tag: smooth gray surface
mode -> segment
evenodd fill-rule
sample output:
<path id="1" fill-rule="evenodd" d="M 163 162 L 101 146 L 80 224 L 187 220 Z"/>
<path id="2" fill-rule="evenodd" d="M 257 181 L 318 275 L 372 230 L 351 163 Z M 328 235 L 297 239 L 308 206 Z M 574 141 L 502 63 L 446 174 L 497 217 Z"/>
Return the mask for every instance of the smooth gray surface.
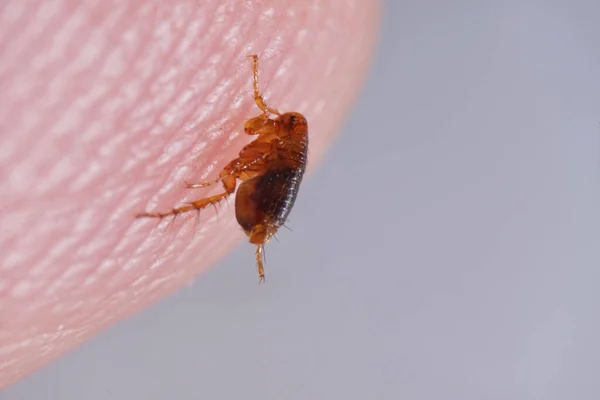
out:
<path id="1" fill-rule="evenodd" d="M 482 399 L 600 399 L 599 301 L 600 231 L 600 30 L 598 1 L 550 2 L 408 2 L 388 0 L 383 42 L 373 75 L 339 142 L 317 173 L 306 182 L 290 221 L 293 232 L 284 231 L 268 251 L 270 274 L 267 286 L 255 286 L 255 270 L 247 265 L 253 250 L 245 245 L 192 286 L 117 326 L 0 395 L 3 400 L 30 399 Z"/>

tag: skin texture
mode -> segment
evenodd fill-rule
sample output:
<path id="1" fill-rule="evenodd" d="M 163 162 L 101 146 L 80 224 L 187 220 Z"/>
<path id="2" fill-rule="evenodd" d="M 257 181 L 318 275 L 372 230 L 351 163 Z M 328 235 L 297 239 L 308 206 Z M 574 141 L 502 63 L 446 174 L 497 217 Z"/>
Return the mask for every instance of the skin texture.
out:
<path id="1" fill-rule="evenodd" d="M 252 99 L 251 66 L 245 56 L 254 52 L 260 56 L 260 84 L 268 104 L 280 110 L 302 112 L 309 120 L 310 147 L 309 166 L 321 157 L 343 121 L 357 95 L 371 60 L 379 19 L 379 4 L 361 0 L 261 1 L 77 1 L 57 0 L 28 2 L 13 0 L 0 4 L 0 194 L 0 387 L 6 386 L 38 368 L 114 322 L 137 311 L 191 281 L 245 237 L 234 218 L 232 204 L 220 207 L 218 219 L 211 208 L 203 211 L 197 223 L 193 215 L 180 216 L 172 225 L 132 218 L 137 212 L 169 209 L 176 204 L 219 192 L 221 188 L 185 190 L 183 180 L 193 183 L 215 178 L 219 171 L 251 138 L 242 133 L 245 120 L 260 114 Z M 248 268 L 254 268 L 254 260 L 248 259 Z"/>

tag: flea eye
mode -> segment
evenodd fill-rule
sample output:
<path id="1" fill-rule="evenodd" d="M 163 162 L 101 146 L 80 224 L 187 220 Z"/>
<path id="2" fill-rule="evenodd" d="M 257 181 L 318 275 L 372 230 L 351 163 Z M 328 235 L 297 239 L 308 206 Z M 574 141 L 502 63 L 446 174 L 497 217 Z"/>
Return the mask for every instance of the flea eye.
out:
<path id="1" fill-rule="evenodd" d="M 297 119 L 298 118 L 294 115 L 292 115 L 289 117 L 289 121 L 290 125 L 296 124 L 295 123 Z"/>

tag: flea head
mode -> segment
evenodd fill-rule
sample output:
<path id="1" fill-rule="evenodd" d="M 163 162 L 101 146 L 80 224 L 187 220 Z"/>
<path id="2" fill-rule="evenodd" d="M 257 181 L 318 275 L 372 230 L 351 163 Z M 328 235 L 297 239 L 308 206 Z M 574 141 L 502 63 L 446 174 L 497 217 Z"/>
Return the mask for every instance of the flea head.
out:
<path id="1" fill-rule="evenodd" d="M 307 130 L 307 121 L 305 117 L 301 114 L 296 112 L 288 112 L 280 116 L 283 125 L 284 131 L 288 132 L 293 135 L 296 134 L 306 134 Z"/>

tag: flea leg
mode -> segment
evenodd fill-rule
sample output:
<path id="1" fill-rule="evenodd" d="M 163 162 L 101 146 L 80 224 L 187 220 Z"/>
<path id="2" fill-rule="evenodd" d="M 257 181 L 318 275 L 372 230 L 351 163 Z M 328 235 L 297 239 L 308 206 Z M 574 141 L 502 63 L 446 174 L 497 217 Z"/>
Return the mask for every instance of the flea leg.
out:
<path id="1" fill-rule="evenodd" d="M 253 79 L 254 99 L 256 104 L 263 112 L 265 118 L 268 118 L 268 114 L 271 113 L 276 115 L 280 115 L 279 111 L 275 109 L 268 107 L 259 91 L 258 82 L 258 65 L 259 61 L 257 55 L 254 54 L 249 56 L 253 61 Z"/>
<path id="2" fill-rule="evenodd" d="M 251 135 L 266 134 L 268 133 L 276 136 L 276 134 L 280 132 L 281 128 L 281 123 L 279 119 L 270 119 L 263 114 L 260 114 L 259 116 L 249 119 L 245 124 L 244 130 L 246 134 Z"/>
<path id="3" fill-rule="evenodd" d="M 256 170 L 258 163 L 264 162 L 265 158 L 271 154 L 273 147 L 272 143 L 260 142 L 252 142 L 244 147 L 240 152 L 240 156 L 229 163 L 221 172 L 218 179 L 194 184 L 185 182 L 187 189 L 200 188 L 210 186 L 217 183 L 230 176 L 240 177 L 240 173 L 249 169 Z M 265 168 L 262 165 L 261 168 Z"/>
<path id="4" fill-rule="evenodd" d="M 229 175 L 221 179 L 225 190 L 223 193 L 218 194 L 194 201 L 166 212 L 144 213 L 138 214 L 136 218 L 142 218 L 146 217 L 151 218 L 163 218 L 172 215 L 177 215 L 188 211 L 195 210 L 199 211 L 204 208 L 210 205 L 215 205 L 222 200 L 229 196 L 235 191 L 237 178 L 233 175 Z"/>
<path id="5" fill-rule="evenodd" d="M 256 258 L 257 266 L 259 277 L 259 283 L 264 283 L 265 279 L 263 263 L 264 245 L 261 244 L 257 246 L 256 253 Z"/>
<path id="6" fill-rule="evenodd" d="M 200 188 L 210 186 L 220 182 L 221 180 L 222 182 L 222 178 L 218 178 L 213 180 L 199 183 L 194 183 L 196 184 L 189 183 L 186 181 L 184 181 L 186 188 L 190 189 L 195 188 Z"/>

